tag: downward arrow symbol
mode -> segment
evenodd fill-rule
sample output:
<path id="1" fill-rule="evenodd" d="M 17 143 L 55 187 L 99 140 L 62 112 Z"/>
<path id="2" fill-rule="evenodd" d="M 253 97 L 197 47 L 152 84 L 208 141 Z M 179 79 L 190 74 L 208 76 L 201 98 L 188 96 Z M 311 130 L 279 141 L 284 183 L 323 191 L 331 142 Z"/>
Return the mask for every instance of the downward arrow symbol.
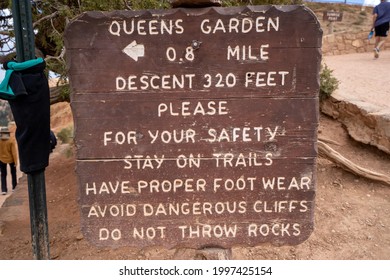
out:
<path id="1" fill-rule="evenodd" d="M 137 44 L 135 40 L 132 42 L 123 49 L 122 51 L 127 55 L 136 61 L 138 61 L 138 58 L 144 56 L 145 49 L 143 44 Z"/>

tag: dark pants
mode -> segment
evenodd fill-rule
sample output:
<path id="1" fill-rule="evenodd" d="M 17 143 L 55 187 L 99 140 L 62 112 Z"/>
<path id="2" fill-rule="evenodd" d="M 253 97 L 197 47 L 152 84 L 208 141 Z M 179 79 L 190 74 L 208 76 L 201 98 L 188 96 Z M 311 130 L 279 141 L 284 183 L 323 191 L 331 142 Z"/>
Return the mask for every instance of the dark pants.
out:
<path id="1" fill-rule="evenodd" d="M 0 161 L 1 180 L 1 186 L 2 192 L 7 192 L 7 179 L 6 181 L 7 175 L 7 164 Z M 12 180 L 12 189 L 16 189 L 15 188 L 17 184 L 16 168 L 15 163 L 9 163 L 11 172 Z"/>

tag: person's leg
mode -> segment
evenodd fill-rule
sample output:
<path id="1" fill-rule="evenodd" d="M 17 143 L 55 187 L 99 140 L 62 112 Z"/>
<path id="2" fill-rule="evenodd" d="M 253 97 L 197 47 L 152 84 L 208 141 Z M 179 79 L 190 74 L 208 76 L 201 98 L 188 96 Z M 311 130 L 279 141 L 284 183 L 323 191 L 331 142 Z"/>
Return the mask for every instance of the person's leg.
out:
<path id="1" fill-rule="evenodd" d="M 16 168 L 15 163 L 10 163 L 10 167 L 12 179 L 12 189 L 14 190 L 16 187 L 17 183 L 17 179 Z"/>
<path id="2" fill-rule="evenodd" d="M 380 36 L 376 36 L 375 39 L 375 44 L 374 46 L 376 49 L 379 44 L 381 40 L 381 37 Z"/>
<path id="3" fill-rule="evenodd" d="M 389 23 L 386 23 L 375 27 L 375 41 L 374 54 L 375 58 L 378 58 L 379 56 L 379 52 L 381 47 L 385 42 L 388 34 L 389 28 Z"/>
<path id="4" fill-rule="evenodd" d="M 376 47 L 379 51 L 381 47 L 385 42 L 387 37 L 379 37 L 380 39 L 377 45 L 376 46 Z"/>
<path id="5" fill-rule="evenodd" d="M 1 179 L 1 184 L 2 194 L 7 193 L 7 186 L 6 182 L 7 172 L 7 164 L 4 163 L 0 161 L 0 165 Z"/>
<path id="6" fill-rule="evenodd" d="M 374 53 L 374 57 L 377 58 L 379 57 L 379 49 L 378 47 L 381 41 L 381 37 L 380 36 L 376 36 L 375 39 Z"/>
<path id="7" fill-rule="evenodd" d="M 374 51 L 374 57 L 377 58 L 379 57 L 379 53 L 381 48 L 385 42 L 387 37 L 383 37 L 380 36 L 376 37 L 376 41 Z"/>

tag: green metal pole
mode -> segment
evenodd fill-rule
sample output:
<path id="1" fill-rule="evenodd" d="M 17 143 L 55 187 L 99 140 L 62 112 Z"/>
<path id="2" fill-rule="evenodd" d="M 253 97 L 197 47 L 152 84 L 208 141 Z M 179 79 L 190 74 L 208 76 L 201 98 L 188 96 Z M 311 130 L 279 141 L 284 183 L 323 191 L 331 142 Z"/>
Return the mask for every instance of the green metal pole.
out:
<path id="1" fill-rule="evenodd" d="M 47 210 L 46 201 L 45 178 L 44 170 L 36 173 L 28 174 L 28 188 L 29 194 L 30 216 L 31 229 L 32 241 L 32 247 L 33 251 L 34 259 L 41 260 L 46 260 L 50 259 L 49 239 L 48 234 Z"/>
<path id="2" fill-rule="evenodd" d="M 12 8 L 14 25 L 16 44 L 17 54 L 17 61 L 20 62 L 33 59 L 35 58 L 35 49 L 34 36 L 32 22 L 31 3 L 27 0 L 13 0 L 12 4 Z"/>
<path id="3" fill-rule="evenodd" d="M 30 210 L 30 218 L 32 241 L 32 246 L 34 259 L 42 260 L 50 258 L 47 211 L 45 183 L 44 169 L 35 173 L 27 174 L 28 178 L 28 186 Z M 12 0 L 12 7 L 17 53 L 17 61 L 22 62 L 28 60 L 35 59 L 35 50 L 34 35 L 32 21 L 31 4 L 29 0 Z"/>

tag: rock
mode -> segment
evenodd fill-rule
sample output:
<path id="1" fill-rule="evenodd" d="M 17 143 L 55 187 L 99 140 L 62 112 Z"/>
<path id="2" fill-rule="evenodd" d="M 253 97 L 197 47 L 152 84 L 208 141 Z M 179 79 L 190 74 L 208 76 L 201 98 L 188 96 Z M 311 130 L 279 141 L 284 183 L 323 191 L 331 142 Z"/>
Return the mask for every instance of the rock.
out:
<path id="1" fill-rule="evenodd" d="M 356 47 L 357 48 L 364 46 L 364 44 L 362 40 L 357 39 L 357 40 L 352 41 L 352 46 Z"/>
<path id="2" fill-rule="evenodd" d="M 84 238 L 85 237 L 81 234 L 79 234 L 76 236 L 76 240 L 79 241 L 83 240 Z"/>
<path id="3" fill-rule="evenodd" d="M 367 144 L 372 145 L 385 152 L 390 154 L 390 114 L 383 112 L 376 112 L 374 108 L 367 103 L 362 102 L 358 104 L 335 98 L 332 96 L 321 103 L 321 111 L 326 114 L 338 120 L 345 125 L 349 134 L 354 140 Z"/>
<path id="4" fill-rule="evenodd" d="M 180 248 L 178 249 L 177 249 L 174 255 L 174 259 L 178 260 L 182 259 L 203 260 L 228 260 L 232 259 L 232 253 L 231 249 L 213 248 L 206 248 L 197 250 L 193 249 Z"/>

